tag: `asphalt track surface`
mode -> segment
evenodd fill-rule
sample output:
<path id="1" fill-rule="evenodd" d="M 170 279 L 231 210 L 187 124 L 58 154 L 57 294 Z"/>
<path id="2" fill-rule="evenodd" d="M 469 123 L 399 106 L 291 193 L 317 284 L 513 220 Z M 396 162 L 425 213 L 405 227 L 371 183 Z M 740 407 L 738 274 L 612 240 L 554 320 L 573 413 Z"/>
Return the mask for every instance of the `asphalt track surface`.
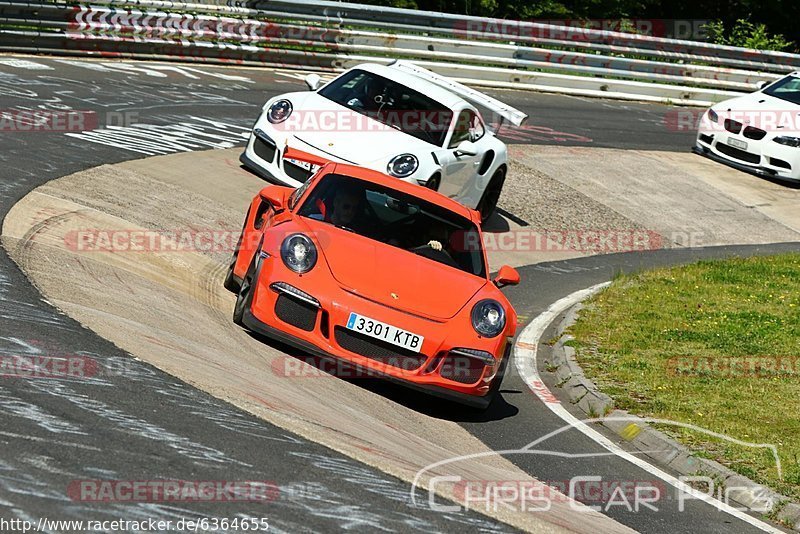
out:
<path id="1" fill-rule="evenodd" d="M 241 517 L 266 517 L 277 531 L 330 531 L 345 528 L 442 531 L 511 529 L 474 512 L 440 513 L 410 505 L 409 485 L 259 420 L 132 358 L 47 305 L 3 250 L 0 256 L 0 355 L 87 355 L 126 369 L 125 378 L 110 376 L 91 381 L 3 379 L 0 383 L 0 509 L 2 517 L 75 519 Z M 296 76 L 253 70 L 203 67 L 195 71 L 163 71 L 164 77 L 108 65 L 102 71 L 45 58 L 28 58 L 49 71 L 0 64 L 0 110 L 68 108 L 95 112 L 100 126 L 113 125 L 123 117 L 157 126 L 211 118 L 246 130 L 269 95 L 303 88 Z M 495 94 L 530 114 L 532 128 L 507 134 L 507 141 L 657 150 L 687 150 L 692 141 L 692 132 L 674 132 L 664 125 L 675 108 L 498 90 Z M 108 144 L 93 143 L 58 132 L 1 132 L 0 145 L 0 217 L 32 189 L 52 179 L 95 166 L 143 157 L 148 154 Z M 681 250 L 590 257 L 521 268 L 523 284 L 507 291 L 519 313 L 531 318 L 562 296 L 610 278 L 617 272 L 690 261 L 697 258 L 797 250 L 798 244 Z M 141 479 L 144 472 L 163 479 L 271 481 L 279 488 L 279 496 L 268 504 L 119 504 L 75 502 L 66 494 L 70 481 L 82 479 Z M 427 414 L 458 422 L 494 450 L 519 448 L 561 426 L 560 420 L 543 408 L 513 371 L 505 380 L 501 400 L 482 416 L 464 416 L 461 410 L 446 408 L 433 412 L 425 400 L 384 382 L 364 382 L 366 388 Z M 692 502 L 680 513 L 674 500 L 664 500 L 657 511 L 628 512 L 615 506 L 606 513 L 620 522 L 642 532 L 749 532 L 755 529 L 704 504 Z M 578 459 L 509 455 L 511 460 L 541 481 L 565 481 L 571 477 L 599 475 L 611 480 L 648 481 L 654 477 L 621 460 L 607 457 Z M 592 454 L 601 448 L 572 430 L 554 438 L 547 448 L 565 453 Z M 230 80 L 218 76 L 244 76 L 252 81 Z"/>

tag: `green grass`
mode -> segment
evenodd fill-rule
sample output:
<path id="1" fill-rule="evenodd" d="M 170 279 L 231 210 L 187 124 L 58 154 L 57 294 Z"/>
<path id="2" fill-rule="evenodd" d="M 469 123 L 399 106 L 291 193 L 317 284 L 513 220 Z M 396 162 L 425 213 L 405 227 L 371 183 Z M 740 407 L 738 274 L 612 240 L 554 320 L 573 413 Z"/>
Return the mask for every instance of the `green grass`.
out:
<path id="1" fill-rule="evenodd" d="M 610 287 L 591 299 L 570 331 L 575 337 L 576 354 L 588 377 L 615 400 L 616 406 L 636 414 L 691 424 L 747 442 L 774 444 L 778 449 L 784 474 L 781 480 L 770 450 L 741 446 L 694 431 L 668 426 L 659 427 L 703 456 L 717 460 L 741 474 L 769 486 L 797 501 L 800 497 L 800 254 L 771 257 L 700 262 L 692 265 L 617 277 Z M 783 356 L 774 369 L 764 366 Z M 755 361 L 757 373 L 748 370 Z"/>

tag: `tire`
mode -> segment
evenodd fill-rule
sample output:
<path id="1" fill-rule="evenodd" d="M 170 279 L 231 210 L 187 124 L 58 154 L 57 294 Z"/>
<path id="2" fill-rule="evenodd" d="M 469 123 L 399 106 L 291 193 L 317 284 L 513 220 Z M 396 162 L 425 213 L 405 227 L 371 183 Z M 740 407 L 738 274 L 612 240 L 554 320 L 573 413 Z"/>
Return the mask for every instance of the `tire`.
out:
<path id="1" fill-rule="evenodd" d="M 479 411 L 484 411 L 490 407 L 494 400 L 501 386 L 511 356 L 510 343 L 509 347 L 506 351 L 500 367 L 490 387 L 489 392 L 472 407 Z"/>
<path id="2" fill-rule="evenodd" d="M 238 253 L 235 252 L 232 259 L 231 263 L 224 281 L 223 286 L 229 291 L 233 293 L 238 294 L 240 290 L 240 285 L 234 277 L 234 267 L 237 261 Z"/>
<path id="3" fill-rule="evenodd" d="M 428 180 L 425 185 L 425 187 L 434 191 L 438 191 L 441 181 L 441 177 L 439 173 L 437 173 L 432 176 Z"/>
<path id="4" fill-rule="evenodd" d="M 257 268 L 260 251 L 260 245 L 259 245 L 248 268 L 238 292 L 233 314 L 233 321 L 235 324 L 246 328 L 243 322 L 244 312 L 249 309 L 252 303 L 253 293 L 253 285 L 255 282 Z"/>
<path id="5" fill-rule="evenodd" d="M 240 290 L 240 284 L 236 281 L 234 273 L 234 267 L 237 261 L 247 223 L 250 213 L 250 209 L 248 208 L 240 235 L 233 253 L 231 262 L 225 279 L 223 285 L 227 290 L 233 293 L 238 294 Z"/>
<path id="6" fill-rule="evenodd" d="M 506 171 L 504 167 L 500 167 L 494 174 L 482 196 L 477 208 L 481 215 L 481 221 L 485 222 L 489 219 L 496 209 L 503 187 L 506 175 Z"/>

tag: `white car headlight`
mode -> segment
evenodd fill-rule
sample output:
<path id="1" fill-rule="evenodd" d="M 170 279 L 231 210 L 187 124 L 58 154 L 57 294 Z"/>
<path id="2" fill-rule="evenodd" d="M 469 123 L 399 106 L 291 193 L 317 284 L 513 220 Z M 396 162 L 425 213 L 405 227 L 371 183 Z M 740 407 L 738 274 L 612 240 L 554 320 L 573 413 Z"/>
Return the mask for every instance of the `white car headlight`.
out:
<path id="1" fill-rule="evenodd" d="M 295 233 L 285 238 L 281 246 L 281 256 L 283 261 L 287 268 L 299 274 L 303 274 L 311 270 L 316 264 L 318 255 L 316 247 L 309 237 L 299 233 Z"/>
<path id="2" fill-rule="evenodd" d="M 419 165 L 417 157 L 412 154 L 403 154 L 396 156 L 389 161 L 387 168 L 388 173 L 393 176 L 401 178 L 408 177 L 416 171 Z"/>
<path id="3" fill-rule="evenodd" d="M 779 144 L 792 147 L 800 147 L 800 137 L 788 136 L 780 136 L 773 139 L 773 141 Z"/>
<path id="4" fill-rule="evenodd" d="M 267 112 L 267 118 L 270 123 L 277 124 L 283 122 L 291 115 L 293 108 L 291 102 L 285 99 L 281 99 L 271 104 Z"/>
<path id="5" fill-rule="evenodd" d="M 471 312 L 471 318 L 473 327 L 480 335 L 491 338 L 500 334 L 504 329 L 506 320 L 505 311 L 500 303 L 491 299 L 485 299 L 476 303 Z"/>
<path id="6" fill-rule="evenodd" d="M 712 109 L 708 109 L 708 117 L 711 122 L 717 123 L 719 118 L 717 113 Z"/>

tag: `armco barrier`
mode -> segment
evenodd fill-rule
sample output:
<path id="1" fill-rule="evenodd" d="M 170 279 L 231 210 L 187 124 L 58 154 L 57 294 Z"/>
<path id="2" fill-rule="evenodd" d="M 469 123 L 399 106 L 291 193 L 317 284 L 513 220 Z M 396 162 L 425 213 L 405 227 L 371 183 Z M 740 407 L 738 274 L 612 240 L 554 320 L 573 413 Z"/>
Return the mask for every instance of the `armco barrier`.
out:
<path id="1" fill-rule="evenodd" d="M 394 58 L 412 59 L 425 67 L 473 85 L 527 89 L 568 94 L 698 105 L 704 105 L 754 90 L 760 82 L 774 80 L 782 74 L 800 68 L 800 55 L 601 30 L 581 29 L 530 22 L 484 19 L 457 15 L 325 1 L 260 0 L 194 3 L 153 0 L 96 0 L 92 3 L 31 1 L 0 4 L 0 49 L 6 51 L 208 62 L 269 66 L 284 66 L 337 71 L 365 61 L 387 62 Z"/>

